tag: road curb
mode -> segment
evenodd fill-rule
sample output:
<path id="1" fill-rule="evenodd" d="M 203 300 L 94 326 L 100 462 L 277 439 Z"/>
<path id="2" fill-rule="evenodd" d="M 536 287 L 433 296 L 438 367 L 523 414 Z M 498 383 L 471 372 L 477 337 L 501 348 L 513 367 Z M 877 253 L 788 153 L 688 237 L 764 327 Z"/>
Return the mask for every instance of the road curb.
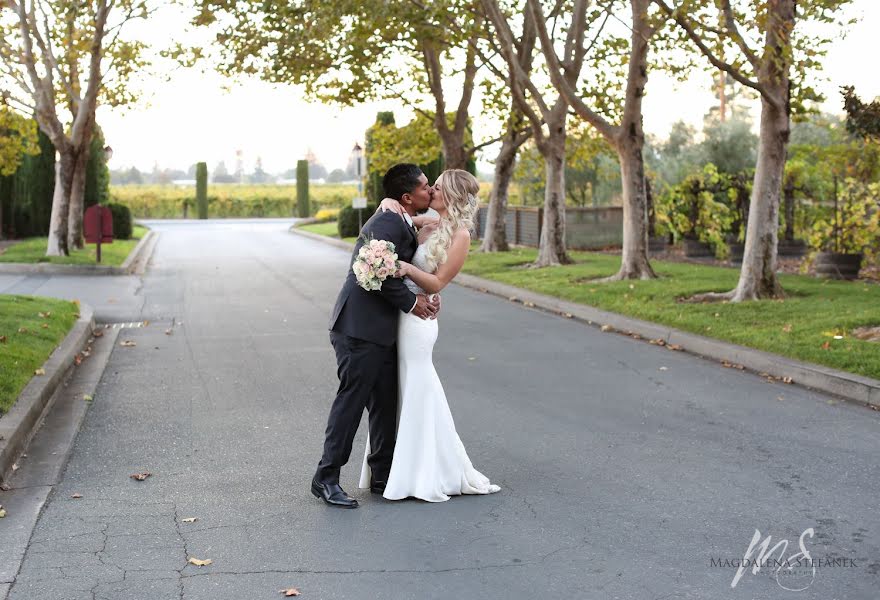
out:
<path id="1" fill-rule="evenodd" d="M 159 235 L 155 230 L 150 230 L 140 241 L 119 268 L 122 270 L 122 274 L 143 274 L 157 244 Z"/>
<path id="2" fill-rule="evenodd" d="M 292 233 L 331 245 L 345 250 L 352 251 L 355 245 L 340 239 L 326 236 L 302 230 L 295 226 L 293 226 L 288 230 Z"/>
<path id="3" fill-rule="evenodd" d="M 0 274 L 33 274 L 56 275 L 96 275 L 111 276 L 132 274 L 141 264 L 145 264 L 149 259 L 149 254 L 144 261 L 143 256 L 146 251 L 152 252 L 158 234 L 151 229 L 139 242 L 131 252 L 121 266 L 87 265 L 71 265 L 44 263 L 0 263 Z"/>
<path id="4" fill-rule="evenodd" d="M 56 390 L 66 378 L 74 364 L 76 355 L 84 348 L 95 327 L 93 309 L 87 305 L 81 305 L 79 318 L 63 341 L 52 353 L 43 366 L 46 375 L 32 378 L 21 393 L 9 411 L 0 418 L 0 481 L 6 481 L 14 464 L 25 449 L 40 423 L 44 414 L 51 408 L 50 400 Z"/>
<path id="5" fill-rule="evenodd" d="M 646 340 L 685 351 L 692 354 L 738 367 L 772 378 L 827 393 L 880 410 L 880 380 L 874 379 L 819 365 L 794 360 L 782 356 L 679 330 L 666 326 L 575 303 L 464 273 L 460 273 L 453 282 L 458 285 L 520 303 L 529 308 L 535 308 L 594 326 Z M 345 241 L 291 228 L 291 232 L 351 251 L 354 246 Z"/>

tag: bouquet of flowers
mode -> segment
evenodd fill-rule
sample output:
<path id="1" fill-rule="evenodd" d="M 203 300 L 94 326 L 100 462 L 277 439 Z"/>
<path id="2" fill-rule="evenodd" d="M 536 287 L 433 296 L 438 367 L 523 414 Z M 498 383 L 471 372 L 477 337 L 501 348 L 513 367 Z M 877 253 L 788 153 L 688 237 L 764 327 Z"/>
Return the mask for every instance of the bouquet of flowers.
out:
<path id="1" fill-rule="evenodd" d="M 352 268 L 359 286 L 368 291 L 380 290 L 385 279 L 394 276 L 400 267 L 395 249 L 395 245 L 390 241 L 372 239 L 365 241 L 354 261 Z"/>

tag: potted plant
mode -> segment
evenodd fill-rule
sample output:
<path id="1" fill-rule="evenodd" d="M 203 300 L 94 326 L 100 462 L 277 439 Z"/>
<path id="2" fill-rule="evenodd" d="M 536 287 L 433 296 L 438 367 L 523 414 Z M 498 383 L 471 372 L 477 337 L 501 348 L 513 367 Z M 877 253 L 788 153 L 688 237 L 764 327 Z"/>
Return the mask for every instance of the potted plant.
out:
<path id="1" fill-rule="evenodd" d="M 833 196 L 834 201 L 833 210 L 817 219 L 813 224 L 810 244 L 817 252 L 813 260 L 814 269 L 817 275 L 837 279 L 857 279 L 865 252 L 876 252 L 880 234 L 880 183 L 865 184 L 854 179 L 846 179 L 840 187 L 835 176 Z"/>

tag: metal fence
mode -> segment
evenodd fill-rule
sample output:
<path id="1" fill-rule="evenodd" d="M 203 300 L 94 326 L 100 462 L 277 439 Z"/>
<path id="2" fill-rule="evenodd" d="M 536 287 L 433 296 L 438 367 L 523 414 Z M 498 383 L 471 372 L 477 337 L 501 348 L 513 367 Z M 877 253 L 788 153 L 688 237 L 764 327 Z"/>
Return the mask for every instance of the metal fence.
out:
<path id="1" fill-rule="evenodd" d="M 566 207 L 566 235 L 567 247 L 575 249 L 591 249 L 622 245 L 622 207 Z M 504 217 L 508 243 L 535 247 L 539 245 L 541 227 L 543 222 L 543 208 L 533 207 L 507 207 Z M 487 207 L 483 206 L 478 209 L 475 221 L 477 237 L 482 238 L 485 234 Z"/>

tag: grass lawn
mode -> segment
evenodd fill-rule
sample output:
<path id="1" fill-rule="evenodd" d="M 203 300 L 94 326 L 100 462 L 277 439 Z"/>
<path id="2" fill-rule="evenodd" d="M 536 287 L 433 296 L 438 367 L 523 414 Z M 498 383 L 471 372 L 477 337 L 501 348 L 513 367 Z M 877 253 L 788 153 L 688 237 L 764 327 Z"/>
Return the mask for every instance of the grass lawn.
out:
<path id="1" fill-rule="evenodd" d="M 464 267 L 465 272 L 552 296 L 758 349 L 871 377 L 880 379 L 880 343 L 864 341 L 850 336 L 853 328 L 868 325 L 880 325 L 880 285 L 857 282 L 834 281 L 799 275 L 782 275 L 780 279 L 787 296 L 784 300 L 743 303 L 683 304 L 675 299 L 707 291 L 726 291 L 736 287 L 739 269 L 670 262 L 651 261 L 660 279 L 649 281 L 629 281 L 599 284 L 588 280 L 616 273 L 620 260 L 618 256 L 586 252 L 572 252 L 577 264 L 540 269 L 525 268 L 536 256 L 536 249 L 516 249 L 507 253 L 481 254 L 474 247 Z"/>
<path id="2" fill-rule="evenodd" d="M 619 256 L 587 252 L 571 252 L 577 264 L 532 270 L 525 266 L 536 259 L 537 249 L 516 249 L 506 253 L 480 254 L 475 244 L 462 271 L 467 273 L 552 296 L 762 350 L 875 378 L 880 379 L 880 343 L 864 341 L 851 336 L 852 329 L 867 325 L 880 326 L 880 285 L 857 282 L 834 281 L 799 275 L 781 275 L 780 280 L 788 296 L 784 300 L 744 303 L 684 304 L 676 299 L 707 291 L 725 291 L 735 288 L 739 274 L 738 269 L 675 262 L 651 261 L 660 279 L 649 281 L 630 281 L 598 284 L 589 280 L 614 274 L 619 266 Z M 337 238 L 336 222 L 303 226 L 304 230 Z"/>
<path id="3" fill-rule="evenodd" d="M 87 244 L 83 250 L 74 250 L 68 257 L 45 257 L 47 239 L 43 237 L 26 239 L 7 248 L 4 252 L 0 253 L 0 262 L 7 263 L 37 263 L 70 264 L 82 265 L 87 264 L 96 264 L 96 244 Z M 148 230 L 140 226 L 134 226 L 132 239 L 126 240 L 115 240 L 110 244 L 102 244 L 102 265 L 113 266 L 120 266 Z"/>
<path id="4" fill-rule="evenodd" d="M 6 413 L 34 374 L 35 370 L 41 367 L 55 348 L 66 336 L 78 318 L 79 306 L 73 302 L 40 297 L 0 295 L 0 414 Z"/>
<path id="5" fill-rule="evenodd" d="M 337 222 L 334 222 L 310 224 L 298 227 L 299 229 L 320 235 L 329 237 L 338 238 L 338 229 Z M 356 237 L 348 237 L 343 240 L 354 244 Z"/>

